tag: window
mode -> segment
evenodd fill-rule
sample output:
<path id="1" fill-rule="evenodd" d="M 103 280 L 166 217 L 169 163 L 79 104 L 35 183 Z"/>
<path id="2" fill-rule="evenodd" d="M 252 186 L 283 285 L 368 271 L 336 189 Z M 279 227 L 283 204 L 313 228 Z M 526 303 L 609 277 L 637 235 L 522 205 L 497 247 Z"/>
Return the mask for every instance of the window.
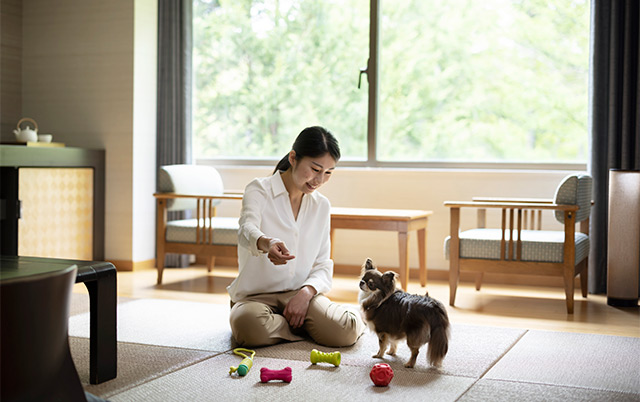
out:
<path id="1" fill-rule="evenodd" d="M 298 132 L 307 125 L 322 124 L 334 132 L 340 141 L 344 161 L 357 161 L 373 166 L 387 163 L 488 162 L 584 163 L 587 158 L 588 139 L 587 132 L 589 14 L 590 6 L 588 0 L 453 0 L 446 2 L 431 0 L 258 0 L 252 1 L 194 0 L 194 145 L 197 159 L 275 160 L 288 150 Z M 360 68 L 364 70 L 358 89 Z"/>
<path id="2" fill-rule="evenodd" d="M 363 159 L 366 155 L 367 103 L 366 89 L 359 91 L 354 80 L 358 78 L 358 66 L 366 62 L 368 51 L 368 0 L 299 1 L 295 0 L 236 1 L 195 0 L 194 5 L 194 146 L 197 158 L 281 158 L 290 148 L 296 136 L 306 126 L 320 124 L 327 127 L 338 136 L 344 156 Z"/>

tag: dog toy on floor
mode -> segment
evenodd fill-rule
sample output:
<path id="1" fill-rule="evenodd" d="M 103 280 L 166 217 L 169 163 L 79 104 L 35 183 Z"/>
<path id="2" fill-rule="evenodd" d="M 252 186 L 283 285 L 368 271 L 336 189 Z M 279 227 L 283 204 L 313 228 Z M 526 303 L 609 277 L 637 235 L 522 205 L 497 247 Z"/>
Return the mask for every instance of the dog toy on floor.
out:
<path id="1" fill-rule="evenodd" d="M 383 386 L 388 386 L 394 375 L 392 368 L 388 364 L 384 363 L 379 363 L 374 365 L 370 373 L 370 377 L 375 385 L 385 387 Z"/>
<path id="2" fill-rule="evenodd" d="M 237 348 L 233 350 L 234 354 L 241 356 L 244 358 L 238 367 L 230 367 L 229 374 L 231 374 L 237 371 L 238 375 L 244 376 L 248 373 L 252 366 L 253 362 L 253 358 L 256 352 L 252 350 L 241 348 Z M 252 354 L 249 356 L 245 355 L 243 352 Z"/>
<path id="3" fill-rule="evenodd" d="M 273 370 L 263 367 L 260 370 L 260 379 L 262 383 L 268 382 L 272 380 L 281 380 L 285 382 L 290 383 L 292 379 L 292 370 L 289 366 L 281 370 Z"/>
<path id="4" fill-rule="evenodd" d="M 341 355 L 339 351 L 328 353 L 321 352 L 315 349 L 311 351 L 310 359 L 312 364 L 316 364 L 319 362 L 324 362 L 333 364 L 335 366 L 339 366 L 341 361 Z"/>

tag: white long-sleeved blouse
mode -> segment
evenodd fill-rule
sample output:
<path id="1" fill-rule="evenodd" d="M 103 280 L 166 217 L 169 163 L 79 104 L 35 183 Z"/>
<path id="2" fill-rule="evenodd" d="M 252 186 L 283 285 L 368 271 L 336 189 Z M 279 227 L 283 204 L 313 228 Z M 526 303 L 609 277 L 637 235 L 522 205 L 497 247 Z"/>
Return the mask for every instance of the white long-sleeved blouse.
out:
<path id="1" fill-rule="evenodd" d="M 254 179 L 246 186 L 243 197 L 238 238 L 238 254 L 239 272 L 237 277 L 227 288 L 232 301 L 236 302 L 250 295 L 295 290 L 307 285 L 313 286 L 318 293 L 327 293 L 331 287 L 333 271 L 333 262 L 330 258 L 330 201 L 317 191 L 303 196 L 297 220 L 294 218 L 289 196 L 279 172 L 269 177 Z M 257 249 L 257 240 L 262 236 L 280 238 L 295 258 L 282 265 L 273 265 L 266 255 Z"/>

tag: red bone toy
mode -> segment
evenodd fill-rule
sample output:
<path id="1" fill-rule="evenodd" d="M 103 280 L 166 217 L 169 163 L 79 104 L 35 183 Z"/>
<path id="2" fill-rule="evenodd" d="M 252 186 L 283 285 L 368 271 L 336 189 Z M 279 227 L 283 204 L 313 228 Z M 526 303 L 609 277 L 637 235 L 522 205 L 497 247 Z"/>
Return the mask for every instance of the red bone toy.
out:
<path id="1" fill-rule="evenodd" d="M 281 370 L 273 370 L 263 367 L 260 370 L 260 378 L 261 382 L 268 382 L 272 380 L 281 380 L 285 382 L 290 383 L 292 379 L 292 370 L 289 366 Z"/>

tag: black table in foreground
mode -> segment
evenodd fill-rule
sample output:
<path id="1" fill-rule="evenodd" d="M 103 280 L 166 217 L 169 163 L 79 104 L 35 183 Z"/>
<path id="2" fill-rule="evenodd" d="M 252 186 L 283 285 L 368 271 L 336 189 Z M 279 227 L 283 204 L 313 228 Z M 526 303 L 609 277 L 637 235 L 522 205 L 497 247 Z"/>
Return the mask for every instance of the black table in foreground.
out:
<path id="1" fill-rule="evenodd" d="M 116 378 L 117 374 L 117 341 L 116 336 L 117 280 L 116 269 L 114 265 L 107 262 L 74 260 L 50 258 L 9 256 L 0 256 L 0 280 L 12 278 L 29 276 L 64 269 L 72 265 L 76 265 L 78 269 L 75 283 L 84 283 L 88 290 L 90 301 L 90 384 L 98 384 Z"/>

